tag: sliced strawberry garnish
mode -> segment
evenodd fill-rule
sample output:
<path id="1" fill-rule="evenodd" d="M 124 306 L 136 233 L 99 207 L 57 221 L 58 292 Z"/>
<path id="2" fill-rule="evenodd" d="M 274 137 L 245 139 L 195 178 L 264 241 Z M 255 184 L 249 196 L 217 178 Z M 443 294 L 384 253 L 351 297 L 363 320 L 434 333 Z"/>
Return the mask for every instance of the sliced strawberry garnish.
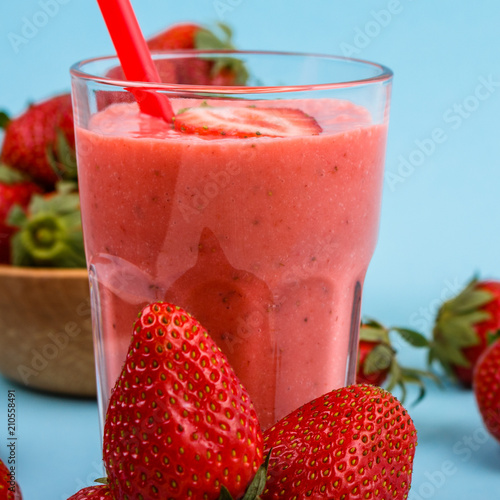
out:
<path id="1" fill-rule="evenodd" d="M 225 107 L 200 106 L 195 108 L 188 108 L 175 116 L 174 123 L 175 130 L 185 133 L 216 137 L 222 136 L 244 138 L 252 138 L 264 136 L 271 137 L 283 137 L 313 135 L 318 135 L 322 130 L 316 120 L 299 109 L 287 108 Z"/>

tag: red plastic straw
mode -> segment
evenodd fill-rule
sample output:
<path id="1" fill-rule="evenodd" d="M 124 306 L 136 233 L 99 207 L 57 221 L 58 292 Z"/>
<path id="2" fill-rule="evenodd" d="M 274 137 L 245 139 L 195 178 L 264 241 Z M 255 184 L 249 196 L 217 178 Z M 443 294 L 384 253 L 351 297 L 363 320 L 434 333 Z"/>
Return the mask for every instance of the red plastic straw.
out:
<path id="1" fill-rule="evenodd" d="M 97 0 L 102 14 L 127 80 L 149 82 L 161 82 L 157 69 L 154 63 L 132 7 L 129 0 Z M 133 91 L 142 112 L 163 118 L 170 123 L 174 114 L 171 104 L 166 96 L 155 92 L 135 89 Z"/>

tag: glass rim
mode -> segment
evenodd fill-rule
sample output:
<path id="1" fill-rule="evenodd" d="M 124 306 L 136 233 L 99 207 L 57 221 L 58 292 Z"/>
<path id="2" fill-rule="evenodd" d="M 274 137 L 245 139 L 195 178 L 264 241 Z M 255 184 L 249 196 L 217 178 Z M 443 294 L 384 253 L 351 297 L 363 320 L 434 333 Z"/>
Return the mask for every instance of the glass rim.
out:
<path id="1" fill-rule="evenodd" d="M 324 59 L 336 62 L 360 65 L 379 69 L 379 74 L 365 78 L 355 79 L 329 83 L 269 86 L 246 86 L 242 85 L 234 86 L 199 85 L 172 83 L 161 83 L 124 80 L 95 75 L 85 71 L 83 68 L 88 65 L 100 61 L 115 60 L 119 63 L 117 55 L 98 56 L 81 60 L 73 64 L 70 68 L 70 75 L 78 79 L 114 86 L 124 87 L 129 90 L 133 88 L 148 89 L 158 91 L 207 92 L 225 94 L 249 94 L 311 91 L 312 90 L 341 89 L 363 86 L 379 83 L 390 82 L 393 76 L 392 70 L 384 65 L 367 60 L 327 54 L 278 51 L 229 50 L 173 50 L 169 51 L 152 51 L 153 59 L 161 59 L 161 56 L 170 55 L 174 59 L 199 55 L 227 56 L 248 55 L 299 57 L 317 59 Z"/>

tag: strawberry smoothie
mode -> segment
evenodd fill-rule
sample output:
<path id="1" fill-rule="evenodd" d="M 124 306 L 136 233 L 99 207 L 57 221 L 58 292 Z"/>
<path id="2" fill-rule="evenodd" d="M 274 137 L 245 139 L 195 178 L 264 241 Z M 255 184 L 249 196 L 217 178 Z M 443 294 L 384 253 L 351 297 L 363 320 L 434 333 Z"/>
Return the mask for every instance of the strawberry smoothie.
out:
<path id="1" fill-rule="evenodd" d="M 78 161 L 84 232 L 95 310 L 101 313 L 95 329 L 98 366 L 107 367 L 100 374 L 102 397 L 107 398 L 123 364 L 135 318 L 145 303 L 163 299 L 185 308 L 204 325 L 226 355 L 251 396 L 264 429 L 296 407 L 345 383 L 355 352 L 361 286 L 377 239 L 387 125 L 372 124 L 369 112 L 346 101 L 325 99 L 293 101 L 273 101 L 272 107 L 298 108 L 316 119 L 322 131 L 314 135 L 257 138 L 205 137 L 178 132 L 157 118 L 141 114 L 135 104 L 114 104 L 92 117 L 87 128 L 77 127 Z M 200 105 L 181 99 L 172 101 L 175 109 Z"/>

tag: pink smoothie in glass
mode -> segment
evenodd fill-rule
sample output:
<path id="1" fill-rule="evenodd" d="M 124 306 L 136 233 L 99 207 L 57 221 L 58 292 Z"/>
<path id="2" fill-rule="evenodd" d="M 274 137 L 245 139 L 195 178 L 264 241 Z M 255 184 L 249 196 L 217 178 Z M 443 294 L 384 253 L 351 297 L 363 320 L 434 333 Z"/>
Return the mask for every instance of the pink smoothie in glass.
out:
<path id="1" fill-rule="evenodd" d="M 264 429 L 298 406 L 345 383 L 350 333 L 357 299 L 355 289 L 360 288 L 376 242 L 381 195 L 386 125 L 372 125 L 367 111 L 344 101 L 324 100 L 276 101 L 262 105 L 300 108 L 315 118 L 324 131 L 318 135 L 282 138 L 262 137 L 254 139 L 206 138 L 174 132 L 164 121 L 139 113 L 135 104 L 115 104 L 91 118 L 89 130 L 77 129 L 79 176 L 85 240 L 94 298 L 102 314 L 96 344 L 98 356 L 105 359 L 106 373 L 101 373 L 104 396 L 108 396 L 123 364 L 136 315 L 146 303 L 162 299 L 179 305 L 196 317 L 216 340 L 251 395 Z M 174 101 L 175 109 L 194 104 Z"/>

